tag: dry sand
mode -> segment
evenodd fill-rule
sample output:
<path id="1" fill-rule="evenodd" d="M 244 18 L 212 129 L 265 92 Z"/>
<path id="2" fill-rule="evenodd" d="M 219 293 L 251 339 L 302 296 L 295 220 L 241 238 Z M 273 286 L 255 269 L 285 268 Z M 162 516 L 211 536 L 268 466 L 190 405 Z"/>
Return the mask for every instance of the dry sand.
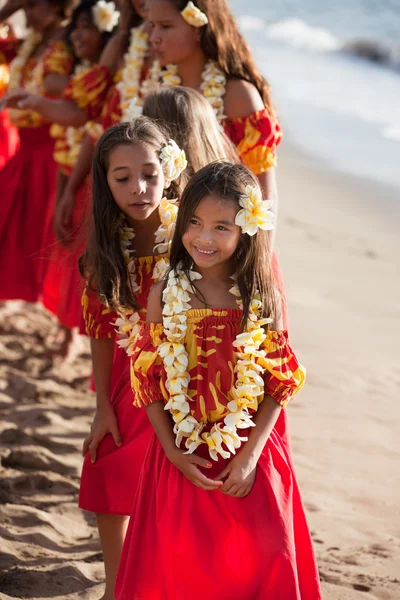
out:
<path id="1" fill-rule="evenodd" d="M 280 223 L 277 243 L 287 285 L 293 343 L 308 369 L 308 385 L 289 408 L 295 460 L 320 568 L 325 600 L 400 599 L 400 514 L 398 498 L 400 487 L 399 450 L 398 446 L 400 370 L 396 336 L 399 320 L 399 241 L 400 204 L 397 192 L 335 173 L 299 154 L 286 143 L 280 154 Z M 92 517 L 77 509 L 81 444 L 90 424 L 94 400 L 86 385 L 90 368 L 88 350 L 70 364 L 60 366 L 50 359 L 44 341 L 54 322 L 40 307 L 28 307 L 19 302 L 0 306 L 0 457 L 0 599 L 98 599 L 102 594 L 102 569 L 100 549 Z"/>

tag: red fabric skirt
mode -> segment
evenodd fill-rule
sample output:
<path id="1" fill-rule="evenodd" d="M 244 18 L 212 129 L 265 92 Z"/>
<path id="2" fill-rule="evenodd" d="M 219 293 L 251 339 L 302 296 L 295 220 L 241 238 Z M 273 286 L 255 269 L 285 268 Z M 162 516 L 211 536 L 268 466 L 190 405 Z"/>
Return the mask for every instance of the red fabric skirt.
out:
<path id="1" fill-rule="evenodd" d="M 87 241 L 87 225 L 91 204 L 91 190 L 89 184 L 83 184 L 79 189 L 76 195 L 73 216 L 73 230 L 71 244 L 65 247 L 56 241 L 52 246 L 49 266 L 43 288 L 42 302 L 45 307 L 55 315 L 61 324 L 68 328 L 79 327 L 82 333 L 84 329 L 81 301 L 84 283 L 79 273 L 78 260 L 85 250 Z"/>
<path id="2" fill-rule="evenodd" d="M 20 299 L 30 302 L 35 302 L 40 298 L 49 261 L 50 246 L 53 240 L 52 227 L 54 212 L 57 167 L 53 159 L 53 149 L 54 141 L 49 134 L 49 125 L 34 129 L 21 129 L 19 133 L 20 137 L 20 146 L 17 152 L 8 162 L 0 174 L 1 205 L 0 220 L 0 270 L 2 277 L 0 288 L 0 300 Z"/>
<path id="3" fill-rule="evenodd" d="M 9 116 L 7 111 L 1 111 L 0 114 L 0 171 L 2 170 L 10 158 L 14 156 L 18 149 L 19 143 L 19 134 L 18 130 L 10 121 Z"/>
<path id="4" fill-rule="evenodd" d="M 205 491 L 195 486 L 167 459 L 157 438 L 154 434 L 146 456 L 123 550 L 115 592 L 117 600 L 244 600 L 320 600 L 321 596 L 318 573 L 311 540 L 299 491 L 290 458 L 275 429 L 269 439 L 259 460 L 254 488 L 246 498 L 233 498 L 218 491 Z M 215 478 L 227 463 L 221 457 L 211 470 L 203 470 L 208 477 Z M 204 446 L 196 451 L 206 457 Z"/>
<path id="5" fill-rule="evenodd" d="M 153 430 L 144 410 L 133 407 L 133 395 L 130 382 L 129 358 L 124 350 L 118 348 L 115 354 L 111 387 L 111 401 L 114 408 L 123 443 L 119 449 L 110 434 L 103 439 L 98 448 L 96 462 L 92 464 L 88 453 L 84 459 L 80 488 L 79 507 L 92 512 L 103 514 L 111 514 L 130 515 L 133 506 L 141 469 Z"/>

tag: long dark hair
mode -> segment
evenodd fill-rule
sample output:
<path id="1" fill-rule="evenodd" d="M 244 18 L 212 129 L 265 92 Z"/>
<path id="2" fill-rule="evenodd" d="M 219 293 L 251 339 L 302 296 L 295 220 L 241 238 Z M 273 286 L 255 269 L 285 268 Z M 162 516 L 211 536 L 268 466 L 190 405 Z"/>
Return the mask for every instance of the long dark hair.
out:
<path id="1" fill-rule="evenodd" d="M 211 105 L 205 97 L 194 89 L 179 86 L 164 87 L 147 95 L 143 105 L 143 114 L 154 120 L 161 121 L 168 129 L 172 137 L 180 147 L 184 149 L 188 163 L 186 173 L 190 176 L 206 165 L 217 160 L 224 160 L 234 163 L 240 163 L 235 147 L 220 128 Z"/>
<path id="2" fill-rule="evenodd" d="M 228 2 L 224 0 L 196 0 L 195 5 L 208 16 L 208 24 L 201 29 L 201 46 L 206 57 L 216 61 L 229 78 L 235 78 L 247 81 L 253 84 L 258 90 L 266 108 L 270 111 L 273 117 L 275 114 L 271 98 L 269 85 L 258 69 L 246 42 L 238 29 L 236 21 L 231 12 Z M 187 6 L 187 0 L 170 0 L 180 12 Z"/>
<path id="3" fill-rule="evenodd" d="M 87 14 L 93 23 L 94 25 L 92 9 L 99 0 L 81 0 L 72 13 L 70 20 L 65 30 L 64 35 L 66 40 L 70 47 L 72 47 L 72 44 L 70 40 L 70 37 L 73 31 L 76 27 L 77 21 L 80 15 L 83 13 Z M 113 30 L 112 32 L 103 31 L 102 36 L 103 48 L 113 34 Z"/>
<path id="4" fill-rule="evenodd" d="M 164 145 L 168 144 L 168 134 L 161 126 L 142 116 L 136 119 L 131 123 L 121 123 L 110 128 L 100 138 L 96 146 L 93 161 L 93 230 L 89 240 L 87 250 L 80 262 L 81 275 L 87 279 L 90 289 L 96 291 L 102 303 L 116 310 L 122 308 L 130 308 L 137 311 L 140 307 L 132 289 L 126 263 L 120 245 L 119 231 L 121 223 L 120 219 L 121 209 L 117 206 L 108 184 L 107 177 L 110 153 L 119 145 L 144 144 L 152 148 L 159 153 Z M 165 196 L 171 199 L 180 197 L 181 191 L 181 186 L 186 180 L 182 178 L 182 183 L 174 181 L 165 192 Z"/>
<path id="5" fill-rule="evenodd" d="M 245 166 L 223 162 L 215 162 L 204 167 L 191 178 L 182 195 L 179 207 L 174 237 L 172 243 L 170 259 L 170 270 L 178 271 L 183 270 L 188 277 L 193 261 L 183 244 L 182 239 L 199 203 L 207 195 L 214 194 L 223 199 L 236 202 L 239 210 L 239 198 L 245 194 L 246 185 L 258 186 L 258 180 Z M 278 315 L 277 291 L 273 281 L 271 262 L 271 239 L 267 231 L 259 230 L 254 236 L 242 233 L 239 243 L 234 256 L 235 273 L 243 304 L 242 326 L 245 327 L 248 318 L 250 305 L 257 289 L 260 293 L 263 307 L 263 316 L 275 320 Z"/>

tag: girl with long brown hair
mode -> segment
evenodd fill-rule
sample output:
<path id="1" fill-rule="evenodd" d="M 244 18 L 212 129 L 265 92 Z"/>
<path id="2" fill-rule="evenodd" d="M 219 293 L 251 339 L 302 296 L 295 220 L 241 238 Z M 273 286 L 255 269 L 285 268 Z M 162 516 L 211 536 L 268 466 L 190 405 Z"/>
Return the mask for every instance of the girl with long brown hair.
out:
<path id="1" fill-rule="evenodd" d="M 274 217 L 263 197 L 257 180 L 245 166 L 222 163 L 209 164 L 192 177 L 181 198 L 167 275 L 150 291 L 145 324 L 140 331 L 132 357 L 132 384 L 136 407 L 144 407 L 155 431 L 146 455 L 121 560 L 115 592 L 116 600 L 204 599 L 216 600 L 321 599 L 318 571 L 291 459 L 275 425 L 281 411 L 304 385 L 305 371 L 292 351 L 282 324 L 279 295 L 271 271 L 271 246 L 267 231 L 273 228 Z"/>
<path id="2" fill-rule="evenodd" d="M 149 438 L 149 427 L 141 412 L 132 408 L 132 399 L 126 395 L 129 390 L 129 349 L 139 323 L 144 319 L 144 309 L 151 284 L 158 278 L 166 259 L 176 208 L 174 201 L 180 194 L 179 182 L 175 181 L 185 167 L 184 153 L 171 141 L 163 127 L 142 116 L 132 123 L 124 123 L 110 128 L 99 140 L 93 162 L 93 211 L 94 229 L 81 265 L 89 289 L 82 298 L 89 333 L 94 332 L 91 342 L 94 375 L 96 386 L 97 408 L 90 435 L 86 439 L 83 446 L 84 460 L 79 501 L 80 507 L 96 513 L 105 564 L 106 584 L 104 600 L 113 598 L 114 583 L 128 515 L 130 511 L 142 462 Z M 101 300 L 98 311 L 106 314 L 107 325 L 100 320 L 96 323 L 96 314 L 89 314 L 90 292 Z M 115 345 L 110 329 L 119 331 L 120 344 L 113 362 Z"/>

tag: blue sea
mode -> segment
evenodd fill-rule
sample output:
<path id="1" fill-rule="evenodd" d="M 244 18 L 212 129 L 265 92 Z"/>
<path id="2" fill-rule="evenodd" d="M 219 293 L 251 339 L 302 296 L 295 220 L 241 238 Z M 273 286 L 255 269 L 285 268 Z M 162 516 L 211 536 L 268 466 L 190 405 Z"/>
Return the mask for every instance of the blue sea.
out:
<path id="1" fill-rule="evenodd" d="M 287 138 L 321 160 L 343 171 L 400 187 L 400 0 L 336 0 L 332 2 L 321 0 L 230 0 L 230 5 L 251 48 L 257 63 L 271 85 L 274 102 Z"/>

